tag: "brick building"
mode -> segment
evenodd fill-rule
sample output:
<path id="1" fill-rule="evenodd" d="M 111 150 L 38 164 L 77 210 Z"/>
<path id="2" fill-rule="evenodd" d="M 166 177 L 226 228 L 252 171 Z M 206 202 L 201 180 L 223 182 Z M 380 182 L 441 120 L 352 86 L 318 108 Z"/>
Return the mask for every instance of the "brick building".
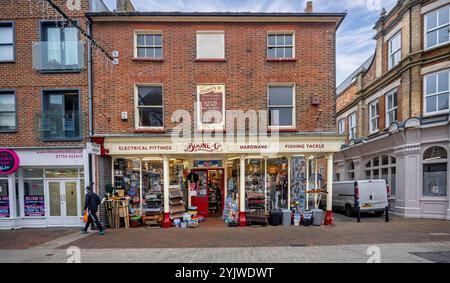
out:
<path id="1" fill-rule="evenodd" d="M 95 158 L 95 181 L 101 190 L 110 185 L 125 194 L 133 196 L 131 214 L 145 216 L 159 199 L 164 218 L 164 225 L 169 225 L 169 215 L 175 219 L 184 209 L 182 204 L 174 204 L 172 197 L 180 190 L 185 206 L 196 205 L 200 214 L 206 217 L 218 216 L 227 205 L 227 198 L 239 206 L 240 223 L 264 213 L 273 208 L 306 207 L 306 200 L 317 200 L 317 194 L 308 199 L 304 192 L 306 185 L 316 181 L 305 178 L 308 170 L 304 161 L 326 156 L 328 164 L 332 164 L 332 153 L 337 152 L 342 142 L 335 129 L 335 42 L 336 30 L 346 14 L 338 13 L 314 13 L 310 2 L 304 13 L 191 13 L 137 12 L 124 1 L 119 1 L 118 9 L 114 11 L 96 12 L 86 14 L 92 20 L 94 36 L 116 55 L 119 64 L 111 68 L 94 60 L 93 67 L 94 113 L 93 141 L 102 145 L 103 156 Z M 235 121 L 245 116 L 243 127 L 235 126 Z M 181 132 L 184 137 L 174 140 L 173 135 Z M 258 205 L 251 205 L 252 196 L 259 200 Z M 152 193 L 162 195 L 156 200 L 151 200 Z M 331 169 L 327 175 L 332 178 Z"/>
<path id="2" fill-rule="evenodd" d="M 89 139 L 88 114 L 88 62 L 86 38 L 47 2 L 30 0 L 2 0 L 0 12 L 0 148 L 8 148 L 9 152 L 2 151 L 2 158 L 15 157 L 20 166 L 15 168 L 2 167 L 0 178 L 0 228 L 42 227 L 53 226 L 77 226 L 81 224 L 80 218 L 83 209 L 84 187 L 89 181 L 88 166 L 88 155 L 86 151 L 86 143 Z M 72 1 L 54 0 L 55 4 L 81 27 L 86 30 L 87 24 L 85 14 L 89 9 L 89 1 L 79 1 L 80 5 L 69 5 Z"/>
<path id="3" fill-rule="evenodd" d="M 361 179 L 385 179 L 390 186 L 392 194 L 392 207 L 397 213 L 408 217 L 450 219 L 449 195 L 448 188 L 449 181 L 448 166 L 449 138 L 449 85 L 450 61 L 449 16 L 450 4 L 448 0 L 426 1 L 402 0 L 388 13 L 384 11 L 375 25 L 376 35 L 376 49 L 374 54 L 337 89 L 337 118 L 338 132 L 347 136 L 347 141 L 340 153 L 335 155 L 335 178 L 342 181 Z"/>

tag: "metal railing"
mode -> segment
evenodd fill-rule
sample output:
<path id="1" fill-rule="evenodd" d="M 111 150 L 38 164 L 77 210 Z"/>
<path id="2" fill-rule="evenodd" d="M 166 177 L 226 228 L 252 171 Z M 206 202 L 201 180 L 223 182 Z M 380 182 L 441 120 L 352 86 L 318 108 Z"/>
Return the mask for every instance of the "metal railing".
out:
<path id="1" fill-rule="evenodd" d="M 43 41 L 41 42 L 34 42 L 32 45 L 33 68 L 38 71 L 47 71 L 51 72 L 60 71 L 77 71 L 83 69 L 85 66 L 85 44 L 81 41 Z"/>
<path id="2" fill-rule="evenodd" d="M 83 126 L 85 123 L 85 113 L 78 111 L 73 111 L 69 112 L 67 111 L 65 112 L 44 112 L 36 113 L 36 124 L 39 135 L 39 139 L 43 141 L 78 141 L 83 139 Z"/>

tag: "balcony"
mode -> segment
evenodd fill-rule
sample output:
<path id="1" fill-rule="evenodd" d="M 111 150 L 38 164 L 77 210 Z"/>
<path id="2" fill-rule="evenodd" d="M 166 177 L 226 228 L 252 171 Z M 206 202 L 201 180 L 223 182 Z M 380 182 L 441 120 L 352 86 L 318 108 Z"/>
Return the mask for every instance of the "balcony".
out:
<path id="1" fill-rule="evenodd" d="M 36 113 L 36 125 L 38 130 L 39 136 L 39 140 L 46 141 L 82 141 L 83 137 L 83 126 L 85 123 L 85 113 L 78 111 L 74 111 L 70 112 L 67 111 L 63 112 L 46 112 Z"/>
<path id="2" fill-rule="evenodd" d="M 33 69 L 42 72 L 48 72 L 52 73 L 57 72 L 77 72 L 85 68 L 84 52 L 85 54 L 84 42 L 78 41 L 52 41 L 46 42 L 35 42 L 32 44 L 33 64 Z"/>

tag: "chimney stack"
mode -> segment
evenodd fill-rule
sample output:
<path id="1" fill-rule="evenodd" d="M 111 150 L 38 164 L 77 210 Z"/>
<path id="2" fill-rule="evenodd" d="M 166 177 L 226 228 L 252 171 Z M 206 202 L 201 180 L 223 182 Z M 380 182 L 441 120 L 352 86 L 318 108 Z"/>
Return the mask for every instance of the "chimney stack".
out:
<path id="1" fill-rule="evenodd" d="M 313 13 L 313 3 L 312 1 L 308 1 L 306 4 L 305 13 Z"/>
<path id="2" fill-rule="evenodd" d="M 134 12 L 135 10 L 135 9 L 132 3 L 131 4 L 131 0 L 117 0 L 116 3 L 116 11 L 119 12 Z"/>

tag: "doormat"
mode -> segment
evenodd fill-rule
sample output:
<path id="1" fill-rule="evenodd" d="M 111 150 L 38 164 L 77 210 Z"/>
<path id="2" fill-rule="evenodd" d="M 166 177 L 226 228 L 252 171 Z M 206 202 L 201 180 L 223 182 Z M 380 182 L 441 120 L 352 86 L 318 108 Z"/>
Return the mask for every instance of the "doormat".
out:
<path id="1" fill-rule="evenodd" d="M 410 253 L 410 254 L 426 259 L 435 263 L 450 263 L 450 251 L 443 251 L 439 252 L 422 252 Z"/>

